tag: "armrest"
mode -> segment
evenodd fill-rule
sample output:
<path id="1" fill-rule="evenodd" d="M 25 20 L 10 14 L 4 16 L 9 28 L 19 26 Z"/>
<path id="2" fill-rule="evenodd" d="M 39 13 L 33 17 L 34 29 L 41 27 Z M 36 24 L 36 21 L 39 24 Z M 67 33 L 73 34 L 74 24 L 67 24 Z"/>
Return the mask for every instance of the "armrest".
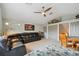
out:
<path id="1" fill-rule="evenodd" d="M 24 45 L 17 47 L 13 49 L 5 54 L 7 56 L 23 56 L 27 53 L 26 49 Z"/>

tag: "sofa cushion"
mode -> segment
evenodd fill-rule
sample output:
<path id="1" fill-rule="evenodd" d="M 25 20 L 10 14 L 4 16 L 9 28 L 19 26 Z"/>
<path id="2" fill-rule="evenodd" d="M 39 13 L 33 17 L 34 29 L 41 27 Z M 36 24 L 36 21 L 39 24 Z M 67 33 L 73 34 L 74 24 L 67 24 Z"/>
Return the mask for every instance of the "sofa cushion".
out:
<path id="1" fill-rule="evenodd" d="M 5 53 L 7 53 L 7 51 L 1 47 L 0 48 L 0 56 L 5 56 Z"/>
<path id="2" fill-rule="evenodd" d="M 23 56 L 27 53 L 26 49 L 24 45 L 17 47 L 13 49 L 4 55 L 9 56 Z"/>

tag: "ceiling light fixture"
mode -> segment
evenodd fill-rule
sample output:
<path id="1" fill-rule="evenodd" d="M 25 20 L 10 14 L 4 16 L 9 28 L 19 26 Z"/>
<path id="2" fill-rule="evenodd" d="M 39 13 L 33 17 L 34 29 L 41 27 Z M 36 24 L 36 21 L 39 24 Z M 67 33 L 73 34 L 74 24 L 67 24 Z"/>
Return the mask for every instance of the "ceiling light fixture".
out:
<path id="1" fill-rule="evenodd" d="M 42 15 L 47 14 L 44 12 L 42 12 Z"/>
<path id="2" fill-rule="evenodd" d="M 47 10 L 43 5 L 42 7 L 42 11 L 34 12 L 35 13 L 39 13 L 43 15 L 44 17 L 48 16 L 45 14 L 53 8 L 51 7 L 47 8 Z"/>
<path id="3" fill-rule="evenodd" d="M 21 24 L 18 24 L 19 27 Z"/>
<path id="4" fill-rule="evenodd" d="M 10 24 L 7 22 L 4 24 L 8 26 Z"/>

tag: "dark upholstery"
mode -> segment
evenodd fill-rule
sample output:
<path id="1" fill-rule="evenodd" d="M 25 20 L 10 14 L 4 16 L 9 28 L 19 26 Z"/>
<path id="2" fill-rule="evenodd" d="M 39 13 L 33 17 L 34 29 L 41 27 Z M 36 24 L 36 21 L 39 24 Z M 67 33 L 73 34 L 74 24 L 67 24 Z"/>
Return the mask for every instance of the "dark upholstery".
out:
<path id="1" fill-rule="evenodd" d="M 38 32 L 33 32 L 35 33 L 19 33 L 11 35 L 8 36 L 7 40 L 9 44 L 8 45 L 10 51 L 13 47 L 14 46 L 12 46 L 14 42 L 12 42 L 12 40 L 17 39 L 19 39 L 17 40 L 23 43 L 23 44 L 32 42 L 36 41 L 41 40 L 41 37 Z"/>
<path id="2" fill-rule="evenodd" d="M 4 49 L 0 47 L 0 56 L 23 56 L 27 53 L 26 50 L 25 46 L 23 45 L 18 47 L 17 47 L 11 50 L 12 51 L 7 51 Z"/>
<path id="3" fill-rule="evenodd" d="M 7 53 L 7 51 L 1 47 L 0 48 L 0 56 L 5 56 L 5 53 Z"/>
<path id="4" fill-rule="evenodd" d="M 27 53 L 26 50 L 25 46 L 23 44 L 22 46 L 15 48 L 10 51 L 9 52 L 9 53 L 4 54 L 7 56 L 23 56 Z"/>

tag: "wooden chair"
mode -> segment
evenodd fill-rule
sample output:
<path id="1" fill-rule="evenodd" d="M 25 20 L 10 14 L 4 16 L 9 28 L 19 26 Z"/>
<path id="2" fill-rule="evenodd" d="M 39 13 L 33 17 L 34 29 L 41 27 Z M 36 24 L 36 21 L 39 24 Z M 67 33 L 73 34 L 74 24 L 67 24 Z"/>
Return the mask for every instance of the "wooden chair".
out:
<path id="1" fill-rule="evenodd" d="M 62 45 L 65 47 L 72 47 L 73 46 L 73 42 L 71 41 L 72 40 L 68 38 L 68 33 L 66 32 L 62 33 L 60 35 L 61 46 Z"/>
<path id="2" fill-rule="evenodd" d="M 73 42 L 67 41 L 67 47 L 69 47 L 73 48 Z"/>
<path id="3" fill-rule="evenodd" d="M 77 43 L 76 44 L 76 49 L 79 50 L 79 42 Z"/>
<path id="4" fill-rule="evenodd" d="M 60 41 L 62 46 L 66 47 L 67 43 L 67 39 L 65 31 L 64 33 L 60 33 Z"/>

